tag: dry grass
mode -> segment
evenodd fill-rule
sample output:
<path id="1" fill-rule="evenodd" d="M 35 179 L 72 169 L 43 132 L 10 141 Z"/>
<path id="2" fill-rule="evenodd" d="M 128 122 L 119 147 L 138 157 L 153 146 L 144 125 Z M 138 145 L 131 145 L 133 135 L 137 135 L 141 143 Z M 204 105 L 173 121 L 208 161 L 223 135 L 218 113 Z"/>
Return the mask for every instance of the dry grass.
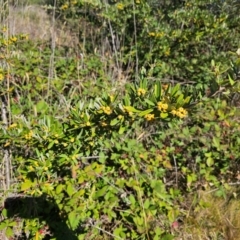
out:
<path id="1" fill-rule="evenodd" d="M 28 34 L 31 39 L 36 40 L 49 40 L 49 39 L 51 35 L 51 24 L 50 19 L 45 10 L 38 6 L 21 6 L 17 7 L 10 7 L 9 10 L 9 16 L 8 20 L 9 28 L 10 35 L 14 35 L 24 33 L 24 34 Z"/>
<path id="2" fill-rule="evenodd" d="M 183 226 L 179 230 L 180 234 L 179 235 L 178 240 L 236 240 L 240 239 L 240 205 L 239 196 L 232 192 L 237 189 L 232 189 L 225 198 L 221 197 L 217 197 L 212 193 L 202 191 L 198 193 L 197 203 L 192 205 L 196 207 L 190 207 L 188 216 L 185 218 Z"/>
<path id="3" fill-rule="evenodd" d="M 62 47 L 66 47 L 74 52 L 86 54 L 85 43 L 91 39 L 92 43 L 96 43 L 96 48 L 92 54 L 97 55 L 101 58 L 101 62 L 105 65 L 103 70 L 109 77 L 117 88 L 122 87 L 128 80 L 129 73 L 122 70 L 122 66 L 116 66 L 114 54 L 111 50 L 110 43 L 105 39 L 99 39 L 99 32 L 102 29 L 95 29 L 84 19 L 80 19 L 76 22 L 68 25 L 64 22 L 56 19 L 52 20 L 52 14 L 49 14 L 45 8 L 38 5 L 18 5 L 17 7 L 9 6 L 9 14 L 1 25 L 7 26 L 10 35 L 27 34 L 31 40 L 41 42 L 49 42 L 49 45 L 53 40 L 55 48 Z M 88 59 L 85 54 L 83 59 Z"/>
<path id="4" fill-rule="evenodd" d="M 67 26 L 61 23 L 55 22 L 55 26 L 53 28 L 52 18 L 43 7 L 36 5 L 30 5 L 28 6 L 20 5 L 16 7 L 10 6 L 9 9 L 9 16 L 5 19 L 4 24 L 8 26 L 9 32 L 10 35 L 27 34 L 31 40 L 44 41 L 50 41 L 54 37 L 57 45 L 63 45 L 67 43 L 69 47 L 76 47 L 78 41 L 76 37 L 76 33 L 72 32 Z"/>

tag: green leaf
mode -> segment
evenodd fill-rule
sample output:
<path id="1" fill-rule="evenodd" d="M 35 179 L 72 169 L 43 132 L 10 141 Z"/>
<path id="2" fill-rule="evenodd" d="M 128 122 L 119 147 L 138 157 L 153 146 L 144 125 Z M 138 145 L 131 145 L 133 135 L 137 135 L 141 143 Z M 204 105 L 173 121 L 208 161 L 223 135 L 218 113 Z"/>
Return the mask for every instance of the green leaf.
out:
<path id="1" fill-rule="evenodd" d="M 161 97 L 161 84 L 159 80 L 157 83 L 156 81 L 156 84 L 154 86 L 154 94 L 157 100 L 159 100 Z"/>
<path id="2" fill-rule="evenodd" d="M 116 239 L 121 239 L 123 238 L 119 238 L 119 236 L 121 236 L 124 232 L 124 228 L 123 230 L 122 226 L 121 226 L 117 228 L 115 228 L 113 232 L 114 236 L 118 237 L 118 238 Z"/>
<path id="3" fill-rule="evenodd" d="M 8 223 L 3 221 L 3 222 L 0 223 L 0 231 L 1 231 L 7 227 Z M 7 216 L 5 216 L 2 214 L 5 218 Z M 4 210 L 6 210 L 5 208 Z M 2 212 L 3 212 L 3 211 L 2 210 Z"/>
<path id="4" fill-rule="evenodd" d="M 212 155 L 212 153 L 210 152 L 206 152 L 204 155 L 207 157 L 211 157 Z"/>
<path id="5" fill-rule="evenodd" d="M 125 129 L 125 127 L 121 126 L 120 127 L 118 132 L 120 135 L 124 133 Z"/>
<path id="6" fill-rule="evenodd" d="M 119 123 L 119 119 L 118 118 L 114 118 L 116 119 L 111 120 L 110 125 L 113 126 Z"/>
<path id="7" fill-rule="evenodd" d="M 152 109 L 148 109 L 146 110 L 145 110 L 139 113 L 138 115 L 141 117 L 146 115 L 152 112 L 154 110 Z"/>
<path id="8" fill-rule="evenodd" d="M 70 198 L 75 192 L 75 189 L 73 185 L 74 184 L 68 183 L 66 191 Z"/>
<path id="9" fill-rule="evenodd" d="M 183 105 L 184 104 L 184 100 L 182 99 L 184 99 L 184 95 L 182 94 L 180 94 L 177 99 L 176 101 L 179 106 Z"/>
<path id="10" fill-rule="evenodd" d="M 222 109 L 218 109 L 217 112 L 220 118 L 220 120 L 224 120 L 225 118 L 225 114 L 223 110 Z"/>
<path id="11" fill-rule="evenodd" d="M 84 113 L 84 117 L 83 118 L 85 122 L 88 122 L 89 121 L 89 117 L 87 113 Z"/>
<path id="12" fill-rule="evenodd" d="M 189 96 L 185 98 L 184 103 L 184 104 L 188 104 L 190 102 L 191 98 L 191 96 Z"/>
<path id="13" fill-rule="evenodd" d="M 9 224 L 7 225 L 12 227 L 17 225 L 17 222 L 15 221 L 11 221 L 8 223 Z"/>
<path id="14" fill-rule="evenodd" d="M 117 213 L 116 215 L 115 211 L 110 210 L 109 212 L 108 210 L 108 216 L 110 216 L 112 218 L 117 218 Z"/>
<path id="15" fill-rule="evenodd" d="M 39 101 L 36 105 L 36 108 L 37 112 L 42 114 L 43 113 L 47 111 L 49 106 L 48 105 L 44 100 Z"/>
<path id="16" fill-rule="evenodd" d="M 189 134 L 189 128 L 183 128 L 182 131 L 185 136 L 188 136 Z"/>
<path id="17" fill-rule="evenodd" d="M 81 189 L 73 196 L 75 197 L 79 197 L 84 195 L 85 193 L 85 189 Z"/>
<path id="18" fill-rule="evenodd" d="M 95 194 L 95 198 L 97 198 L 101 197 L 105 195 L 108 188 L 108 186 L 104 186 L 102 189 L 98 190 Z"/>
<path id="19" fill-rule="evenodd" d="M 190 184 L 194 181 L 193 180 L 192 176 L 188 174 L 187 177 L 187 184 L 190 185 L 192 185 Z"/>
<path id="20" fill-rule="evenodd" d="M 212 157 L 208 157 L 210 158 L 207 158 L 207 166 L 210 167 L 214 164 L 214 159 Z"/>
<path id="21" fill-rule="evenodd" d="M 153 239 L 154 240 L 159 240 L 160 239 L 160 235 L 165 232 L 161 229 L 162 228 L 157 227 L 154 229 L 155 235 Z"/>
<path id="22" fill-rule="evenodd" d="M 161 112 L 160 115 L 161 118 L 164 119 L 168 117 L 168 113 Z"/>
<path id="23" fill-rule="evenodd" d="M 7 210 L 8 209 L 4 208 L 1 213 L 3 216 L 4 217 L 6 218 L 7 216 Z"/>
<path id="24" fill-rule="evenodd" d="M 148 198 L 147 198 L 144 203 L 144 205 L 143 203 L 144 209 L 148 209 L 150 205 L 150 202 Z"/>
<path id="25" fill-rule="evenodd" d="M 139 110 L 138 110 L 131 106 L 126 106 L 124 107 L 127 111 L 132 112 L 136 112 L 137 113 L 141 111 Z"/>
<path id="26" fill-rule="evenodd" d="M 5 233 L 8 238 L 13 237 L 14 233 L 13 234 L 13 229 L 11 227 L 7 227 L 6 232 Z"/>
<path id="27" fill-rule="evenodd" d="M 63 185 L 61 184 L 59 184 L 56 189 L 56 194 L 60 194 L 61 193 L 63 189 Z"/>
<path id="28" fill-rule="evenodd" d="M 240 58 L 238 58 L 235 63 L 237 65 L 235 66 L 240 66 Z"/>
<path id="29" fill-rule="evenodd" d="M 77 216 L 78 216 L 76 212 L 70 212 L 69 216 L 68 214 L 68 219 L 70 227 L 74 230 L 77 228 L 79 221 Z"/>
<path id="30" fill-rule="evenodd" d="M 134 217 L 133 219 L 134 223 L 138 226 L 142 226 L 144 222 L 143 218 L 136 216 L 138 217 Z"/>
<path id="31" fill-rule="evenodd" d="M 156 193 L 164 193 L 165 191 L 165 186 L 163 182 L 159 180 L 153 180 L 151 184 L 151 186 L 154 190 Z"/>
<path id="32" fill-rule="evenodd" d="M 53 139 L 48 145 L 48 149 L 51 149 L 55 143 L 55 141 Z"/>
<path id="33" fill-rule="evenodd" d="M 174 238 L 174 236 L 170 234 L 167 234 L 163 236 L 162 235 L 161 240 L 173 240 Z"/>
<path id="34" fill-rule="evenodd" d="M 124 98 L 124 102 L 125 106 L 129 106 L 130 104 L 130 99 L 128 95 L 127 94 Z"/>
<path id="35" fill-rule="evenodd" d="M 170 95 L 171 93 L 171 96 L 175 96 L 175 94 L 177 94 L 180 88 L 180 84 L 176 84 L 178 85 L 174 86 L 173 90 L 172 88 Z"/>
<path id="36" fill-rule="evenodd" d="M 29 189 L 33 186 L 33 182 L 30 180 L 26 179 L 24 183 L 21 184 L 21 191 L 25 191 Z"/>
<path id="37" fill-rule="evenodd" d="M 212 58 L 211 62 L 211 66 L 214 67 L 215 67 L 215 62 Z"/>
<path id="38" fill-rule="evenodd" d="M 155 106 L 155 103 L 154 103 L 148 99 L 143 100 L 149 105 L 154 106 Z"/>
<path id="39" fill-rule="evenodd" d="M 220 142 L 219 138 L 215 137 L 213 137 L 213 146 L 217 148 L 219 151 L 220 149 Z"/>
<path id="40" fill-rule="evenodd" d="M 235 81 L 230 77 L 232 76 L 228 75 L 229 82 L 232 87 L 235 83 Z"/>
<path id="41" fill-rule="evenodd" d="M 140 82 L 140 88 L 142 88 L 146 90 L 147 88 L 147 79 L 142 79 Z"/>
<path id="42" fill-rule="evenodd" d="M 132 206 L 134 206 L 136 202 L 134 195 L 131 194 L 129 197 L 130 203 L 131 201 Z"/>
<path id="43" fill-rule="evenodd" d="M 106 157 L 104 153 L 105 152 L 100 152 L 99 155 L 99 162 L 103 164 L 106 162 Z"/>

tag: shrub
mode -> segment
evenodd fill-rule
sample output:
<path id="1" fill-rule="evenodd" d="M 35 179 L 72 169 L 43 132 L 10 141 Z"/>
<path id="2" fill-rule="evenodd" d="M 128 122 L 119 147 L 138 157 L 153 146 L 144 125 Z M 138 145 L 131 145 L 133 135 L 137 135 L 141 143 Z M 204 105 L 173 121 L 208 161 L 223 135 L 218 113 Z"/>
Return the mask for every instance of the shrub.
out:
<path id="1" fill-rule="evenodd" d="M 43 197 L 47 202 L 52 202 L 53 209 L 47 209 L 43 211 L 44 220 L 42 217 L 37 228 L 41 228 L 46 221 L 51 231 L 63 234 L 59 229 L 71 229 L 82 240 L 88 236 L 96 236 L 103 234 L 112 234 L 116 237 L 133 239 L 143 236 L 156 239 L 170 234 L 169 222 L 173 221 L 179 213 L 178 209 L 174 207 L 174 202 L 179 193 L 177 189 L 171 188 L 167 189 L 163 180 L 166 170 L 171 168 L 170 160 L 162 158 L 160 150 L 152 146 L 150 141 L 152 132 L 167 128 L 162 122 L 170 122 L 179 121 L 187 116 L 188 111 L 186 107 L 192 102 L 190 96 L 185 96 L 180 90 L 180 86 L 161 88 L 159 81 L 150 87 L 145 79 L 138 85 L 129 84 L 126 88 L 124 95 L 104 95 L 88 102 L 80 102 L 72 109 L 68 120 L 58 121 L 49 116 L 35 123 L 25 122 L 10 125 L 5 140 L 5 148 L 12 148 L 12 153 L 16 159 L 16 166 L 21 182 L 18 186 L 20 191 L 35 198 Z M 32 236 L 37 235 L 36 218 L 28 223 L 28 229 Z M 60 225 L 56 226 L 55 222 L 58 218 L 53 218 L 53 211 L 57 211 L 59 217 Z M 19 149 L 24 144 L 26 152 Z M 50 216 L 46 217 L 50 210 Z"/>

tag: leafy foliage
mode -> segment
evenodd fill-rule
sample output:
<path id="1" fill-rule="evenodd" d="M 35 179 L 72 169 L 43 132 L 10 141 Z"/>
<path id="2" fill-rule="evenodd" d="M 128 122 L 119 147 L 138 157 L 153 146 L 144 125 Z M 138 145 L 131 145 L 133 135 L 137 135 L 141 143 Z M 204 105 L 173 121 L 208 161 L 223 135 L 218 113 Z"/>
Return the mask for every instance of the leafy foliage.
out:
<path id="1" fill-rule="evenodd" d="M 154 1 L 136 1 L 132 2 L 126 1 L 109 2 L 101 1 L 73 1 L 69 3 L 63 0 L 58 5 L 59 13 L 63 19 L 80 19 L 86 16 L 85 20 L 89 21 L 102 30 L 96 34 L 96 39 L 107 38 L 107 43 L 111 45 L 103 49 L 103 53 L 111 51 L 113 55 L 117 68 L 121 67 L 131 74 L 138 74 L 138 70 L 142 67 L 149 69 L 150 76 L 155 77 L 160 77 L 167 82 L 172 79 L 177 82 L 182 82 L 186 84 L 192 84 L 196 86 L 200 89 L 206 89 L 215 78 L 212 74 L 210 62 L 213 59 L 225 69 L 230 65 L 228 52 L 238 48 L 238 38 L 239 32 L 235 26 L 239 20 L 239 4 L 236 0 L 229 3 L 225 1 L 215 1 L 213 4 L 210 0 L 200 1 L 166 1 L 163 3 L 158 3 Z M 91 45 L 90 41 L 86 41 L 90 44 L 82 47 L 82 52 L 94 50 L 101 51 L 97 46 L 100 46 L 98 40 Z M 132 64 L 133 59 L 136 63 Z"/>
<path id="2" fill-rule="evenodd" d="M 112 96 L 106 95 L 86 103 L 80 102 L 72 109 L 69 120 L 59 122 L 50 117 L 46 117 L 36 124 L 32 123 L 30 128 L 26 123 L 12 124 L 5 135 L 6 147 L 17 148 L 23 144 L 31 154 L 19 155 L 19 150 L 15 151 L 18 164 L 19 179 L 21 177 L 20 191 L 35 197 L 47 196 L 52 201 L 56 203 L 56 207 L 69 228 L 75 231 L 77 235 L 83 239 L 89 234 L 96 236 L 100 234 L 97 226 L 101 227 L 102 231 L 112 231 L 114 235 L 123 238 L 129 237 L 134 239 L 140 236 L 146 236 L 158 238 L 166 233 L 167 219 L 172 222 L 178 213 L 171 201 L 179 194 L 176 189 L 167 190 L 162 179 L 166 171 L 164 167 L 171 168 L 170 162 L 161 159 L 155 160 L 157 148 L 150 148 L 150 143 L 145 136 L 145 129 L 154 125 L 156 130 L 159 121 L 168 121 L 172 118 L 181 119 L 187 111 L 183 107 L 190 103 L 190 98 L 183 95 L 178 86 L 168 87 L 165 91 L 161 91 L 161 86 L 158 82 L 152 88 L 148 88 L 146 80 L 142 80 L 140 86 L 129 85 L 123 97 Z M 168 99 L 168 107 L 161 109 L 157 101 L 162 101 Z M 87 230 L 89 224 L 96 228 L 90 234 Z M 122 223 L 118 227 L 114 227 L 118 221 Z M 125 226 L 137 225 L 134 229 Z M 60 230 L 51 226 L 55 232 Z M 147 97 L 154 97 L 151 102 Z M 100 226 L 104 218 L 104 226 Z M 178 114 L 181 108 L 183 112 Z M 175 114 L 171 113 L 175 109 Z M 155 90 L 151 93 L 151 89 Z"/>
<path id="3" fill-rule="evenodd" d="M 12 206 L 15 201 L 8 198 L 2 211 L 0 230 L 4 230 L 7 237 L 13 237 L 17 231 L 28 239 L 96 239 L 100 238 L 129 239 L 173 239 L 181 235 L 176 229 L 180 218 L 189 223 L 189 213 L 205 206 L 201 201 L 188 211 L 186 196 L 193 195 L 199 190 L 216 189 L 216 195 L 226 197 L 226 189 L 239 178 L 239 71 L 238 20 L 238 2 L 231 1 L 231 12 L 227 1 L 167 1 L 163 3 L 158 1 L 67 1 L 59 0 L 54 8 L 49 7 L 49 13 L 55 9 L 58 17 L 72 27 L 79 25 L 79 20 L 83 23 L 78 31 L 80 45 L 76 48 L 60 45 L 53 50 L 49 43 L 31 42 L 26 34 L 8 36 L 7 27 L 1 28 L 0 43 L 1 53 L 0 57 L 1 133 L 0 140 L 3 160 L 7 152 L 12 156 L 11 163 L 16 181 L 11 188 L 20 195 L 16 206 Z"/>

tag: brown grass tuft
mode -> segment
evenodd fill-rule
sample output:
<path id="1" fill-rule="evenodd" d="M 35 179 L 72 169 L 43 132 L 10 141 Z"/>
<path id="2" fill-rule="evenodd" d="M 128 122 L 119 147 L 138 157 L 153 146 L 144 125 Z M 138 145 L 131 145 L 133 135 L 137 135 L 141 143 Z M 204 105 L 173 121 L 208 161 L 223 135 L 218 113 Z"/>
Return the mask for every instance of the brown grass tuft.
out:
<path id="1" fill-rule="evenodd" d="M 49 15 L 46 10 L 42 7 L 38 5 L 20 6 L 15 7 L 11 6 L 9 8 L 9 15 L 7 21 L 5 21 L 5 25 L 7 22 L 10 35 L 27 34 L 31 40 L 42 41 L 50 41 L 54 35 L 56 45 L 62 45 L 66 44 L 70 47 L 75 47 L 78 42 L 76 37 L 76 33 L 74 33 L 65 25 L 56 21 L 53 23 L 56 25 L 53 25 L 52 18 L 51 14 Z"/>
<path id="2" fill-rule="evenodd" d="M 200 191 L 198 194 L 197 202 L 194 207 L 190 208 L 188 214 L 185 219 L 182 227 L 179 232 L 180 232 L 178 239 L 187 240 L 236 240 L 240 239 L 240 203 L 239 198 L 233 193 L 235 189 L 232 189 L 227 195 L 227 197 L 217 197 L 212 193 Z"/>

